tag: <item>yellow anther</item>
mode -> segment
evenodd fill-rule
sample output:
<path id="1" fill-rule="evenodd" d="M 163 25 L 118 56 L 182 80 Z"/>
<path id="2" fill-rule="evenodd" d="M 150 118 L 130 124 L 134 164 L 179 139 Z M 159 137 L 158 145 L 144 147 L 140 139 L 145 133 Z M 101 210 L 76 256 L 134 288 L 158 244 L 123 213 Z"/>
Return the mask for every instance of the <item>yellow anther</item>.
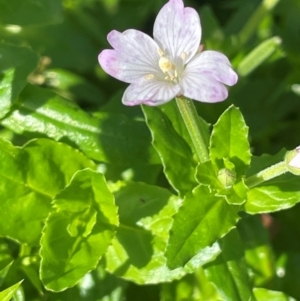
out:
<path id="1" fill-rule="evenodd" d="M 187 53 L 185 52 L 184 51 L 181 55 L 182 60 L 185 61 L 186 57 L 187 57 Z"/>
<path id="2" fill-rule="evenodd" d="M 158 50 L 158 54 L 161 56 L 164 56 L 164 52 L 159 48 Z"/>
<path id="3" fill-rule="evenodd" d="M 145 76 L 145 79 L 150 80 L 154 78 L 154 75 L 153 74 L 149 74 Z"/>

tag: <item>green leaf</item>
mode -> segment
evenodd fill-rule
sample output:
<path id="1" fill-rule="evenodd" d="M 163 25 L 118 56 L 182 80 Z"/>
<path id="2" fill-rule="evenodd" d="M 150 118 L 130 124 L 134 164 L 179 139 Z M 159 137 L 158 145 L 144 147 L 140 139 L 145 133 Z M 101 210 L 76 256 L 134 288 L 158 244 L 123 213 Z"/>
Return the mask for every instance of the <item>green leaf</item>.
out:
<path id="1" fill-rule="evenodd" d="M 231 169 L 224 168 L 217 172 L 216 167 L 211 160 L 202 163 L 200 163 L 197 167 L 196 177 L 199 183 L 208 186 L 215 191 L 215 195 L 224 197 L 229 204 L 234 205 L 238 205 L 242 204 L 246 201 L 246 197 L 248 190 L 247 186 L 244 183 L 243 179 L 234 185 L 236 178 L 234 169 L 231 173 Z M 223 162 L 227 161 L 225 158 Z M 231 165 L 233 163 L 228 161 Z"/>
<path id="2" fill-rule="evenodd" d="M 143 111 L 146 117 L 147 124 L 151 132 L 153 141 L 152 142 L 160 157 L 163 165 L 165 174 L 173 188 L 182 194 L 184 194 L 196 186 L 195 173 L 197 162 L 192 142 L 178 109 L 175 101 L 172 101 L 160 107 L 151 107 L 143 106 Z M 199 122 L 205 123 L 204 126 L 208 128 L 207 124 L 203 120 L 199 118 Z"/>
<path id="3" fill-rule="evenodd" d="M 242 180 L 228 189 L 227 190 L 225 189 L 218 193 L 217 195 L 224 196 L 227 202 L 232 205 L 240 205 L 244 203 L 245 203 L 247 196 L 248 188 L 245 184 L 243 178 Z"/>
<path id="4" fill-rule="evenodd" d="M 41 250 L 40 254 L 42 259 L 40 272 L 42 281 L 47 289 L 55 291 L 61 291 L 76 284 L 89 271 L 96 268 L 99 261 L 107 249 L 114 235 L 115 229 L 118 224 L 117 209 L 114 203 L 114 197 L 108 189 L 103 175 L 88 169 L 76 173 L 67 187 L 58 194 L 54 200 L 54 204 L 56 211 L 51 213 L 44 228 L 41 243 Z"/>
<path id="5" fill-rule="evenodd" d="M 241 240 L 236 230 L 231 230 L 222 240 L 222 251 L 215 261 L 207 264 L 204 268 L 208 280 L 212 282 L 220 295 L 222 301 L 236 301 L 255 300 L 255 299 L 252 293 L 252 286 L 248 278 L 247 269 L 244 258 L 243 247 Z"/>
<path id="6" fill-rule="evenodd" d="M 234 227 L 239 218 L 238 214 L 239 206 L 230 206 L 223 197 L 218 197 L 213 194 L 208 187 L 200 185 L 193 190 L 192 194 L 186 196 L 183 203 L 178 212 L 174 217 L 174 222 L 170 231 L 170 235 L 169 244 L 167 248 L 166 255 L 168 259 L 168 265 L 173 268 L 185 265 L 192 257 L 202 250 L 210 246 Z"/>
<path id="7" fill-rule="evenodd" d="M 94 163 L 88 159 L 81 153 L 64 144 L 45 139 L 38 139 L 29 143 L 22 148 L 13 146 L 12 144 L 4 140 L 0 140 L 0 160 L 2 163 L 0 166 L 0 176 L 1 180 L 0 191 L 1 200 L 0 205 L 0 211 L 5 213 L 0 220 L 0 235 L 9 237 L 21 243 L 25 243 L 30 245 L 38 243 L 41 233 L 42 223 L 46 218 L 51 210 L 51 200 L 60 190 L 64 188 L 76 171 L 88 167 L 95 168 Z"/>
<path id="8" fill-rule="evenodd" d="M 12 104 L 16 101 L 19 94 L 23 89 L 27 82 L 27 76 L 36 68 L 38 60 L 38 56 L 28 48 L 9 45 L 0 42 L 0 118 L 4 117 L 9 111 Z M 2 11 L 0 7 L 0 16 Z"/>
<path id="9" fill-rule="evenodd" d="M 27 0 L 12 0 L 9 2 L 5 1 L 1 1 L 0 6 L 0 17 L 1 23 L 8 24 L 20 25 L 20 26 L 37 24 L 58 22 L 62 20 L 62 5 L 61 0 L 37 0 L 33 1 Z"/>
<path id="10" fill-rule="evenodd" d="M 239 64 L 237 68 L 238 73 L 242 76 L 246 76 L 268 59 L 268 58 L 280 48 L 281 43 L 281 39 L 278 37 L 273 37 L 269 39 L 265 41 L 264 41 L 255 48 L 247 55 L 243 58 L 243 59 Z"/>
<path id="11" fill-rule="evenodd" d="M 21 281 L 12 286 L 8 288 L 1 292 L 0 293 L 0 300 L 3 301 L 10 301 L 13 296 L 21 284 L 23 282 Z"/>
<path id="12" fill-rule="evenodd" d="M 300 201 L 300 193 L 299 188 L 300 182 L 300 178 L 289 173 L 287 173 L 273 179 L 265 182 L 249 190 L 247 196 L 247 201 L 245 204 L 245 211 L 251 214 L 273 212 L 292 207 Z M 283 150 L 274 156 L 264 154 L 259 157 L 253 157 L 252 159 L 251 168 L 247 174 L 252 175 L 259 171 L 271 165 L 282 161 L 285 151 Z"/>
<path id="13" fill-rule="evenodd" d="M 201 163 L 199 163 L 197 167 L 196 174 L 197 181 L 201 184 L 209 186 L 217 190 L 219 190 L 223 189 L 223 187 L 218 179 L 217 174 L 217 169 L 215 165 L 213 164 L 211 160 Z"/>
<path id="14" fill-rule="evenodd" d="M 269 300 L 276 301 L 295 301 L 297 300 L 291 297 L 290 297 L 283 293 L 278 291 L 274 291 L 263 288 L 255 288 L 253 291 L 257 301 L 271 301 Z"/>
<path id="15" fill-rule="evenodd" d="M 223 159 L 225 158 L 234 164 L 237 175 L 237 179 L 240 179 L 244 174 L 250 162 L 251 157 L 248 139 L 248 128 L 245 123 L 244 119 L 239 109 L 233 106 L 231 106 L 222 114 L 218 121 L 214 126 L 211 138 L 211 152 L 210 154 L 212 162 L 217 166 L 219 170 L 225 167 Z"/>
<path id="16" fill-rule="evenodd" d="M 17 133 L 40 133 L 56 140 L 61 140 L 76 146 L 90 158 L 100 161 L 122 164 L 128 164 L 133 162 L 143 164 L 160 162 L 156 154 L 150 147 L 150 136 L 143 121 L 139 120 L 131 120 L 123 115 L 104 113 L 100 113 L 95 117 L 88 114 L 72 103 L 62 98 L 56 94 L 50 91 L 36 87 L 28 86 L 20 96 L 20 100 L 17 107 L 6 119 L 2 121 L 2 124 Z"/>
<path id="17" fill-rule="evenodd" d="M 119 209 L 120 226 L 114 239 L 106 254 L 106 261 L 108 271 L 124 278 L 140 283 L 155 283 L 181 277 L 185 271 L 171 271 L 167 269 L 163 254 L 166 244 L 168 231 L 172 221 L 171 217 L 177 210 L 181 201 L 167 190 L 162 188 L 141 183 L 129 183 L 127 184 L 120 182 L 115 189 L 115 193 L 116 203 Z"/>
<path id="18" fill-rule="evenodd" d="M 268 181 L 263 184 L 249 190 L 247 197 L 247 201 L 245 205 L 245 211 L 251 214 L 264 213 L 273 212 L 285 209 L 292 207 L 300 201 L 300 192 L 299 190 L 300 180 L 298 177 L 288 174 L 286 174 L 269 181 Z"/>
<path id="19" fill-rule="evenodd" d="M 1 286 L 2 285 L 5 278 L 10 268 L 13 263 L 12 261 L 11 263 L 10 263 L 2 269 L 0 271 L 0 288 Z"/>
<path id="20" fill-rule="evenodd" d="M 119 207 L 120 226 L 114 239 L 106 254 L 106 267 L 109 272 L 121 277 L 140 284 L 146 284 L 164 282 L 180 278 L 187 273 L 191 273 L 194 269 L 215 258 L 220 251 L 219 245 L 215 244 L 199 253 L 198 256 L 192 259 L 185 268 L 181 268 L 170 270 L 167 266 L 164 254 L 168 239 L 168 232 L 172 223 L 172 216 L 176 213 L 181 202 L 179 198 L 173 195 L 167 190 L 162 188 L 141 183 L 124 183 L 120 182 L 115 189 L 116 202 Z"/>

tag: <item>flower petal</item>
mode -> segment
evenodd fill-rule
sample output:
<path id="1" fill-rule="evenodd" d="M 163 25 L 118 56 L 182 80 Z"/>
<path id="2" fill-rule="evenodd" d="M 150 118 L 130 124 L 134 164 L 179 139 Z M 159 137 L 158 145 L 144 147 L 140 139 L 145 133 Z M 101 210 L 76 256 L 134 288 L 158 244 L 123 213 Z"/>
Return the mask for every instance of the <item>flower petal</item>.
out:
<path id="1" fill-rule="evenodd" d="M 192 8 L 184 8 L 183 1 L 181 0 L 171 0 L 166 4 L 164 5 L 158 14 L 154 24 L 154 39 L 165 53 L 171 57 L 174 62 L 185 53 L 186 57 L 185 62 L 188 62 L 196 53 L 199 47 L 201 36 L 201 27 L 198 13 Z"/>
<path id="2" fill-rule="evenodd" d="M 181 93 L 185 96 L 189 98 L 203 102 L 207 102 L 211 103 L 218 102 L 225 100 L 228 96 L 228 92 L 225 86 L 214 78 L 208 75 L 202 75 L 198 73 L 189 72 L 189 73 L 185 72 L 180 85 L 182 88 Z"/>
<path id="3" fill-rule="evenodd" d="M 139 82 L 131 84 L 124 92 L 122 100 L 123 104 L 130 106 L 144 104 L 151 106 L 155 106 L 163 104 L 173 99 L 180 91 L 180 86 L 160 81 L 154 79 L 148 80 L 144 79 Z"/>
<path id="4" fill-rule="evenodd" d="M 141 79 L 141 78 L 150 74 L 157 76 L 162 75 L 158 65 L 159 58 L 158 49 L 159 47 L 152 38 L 140 31 L 131 29 L 121 33 L 114 30 L 108 34 L 108 40 L 114 49 L 115 50 L 110 49 L 104 50 L 100 53 L 98 59 L 101 66 L 104 70 L 106 72 L 112 76 L 124 82 L 131 83 Z"/>
<path id="5" fill-rule="evenodd" d="M 219 52 L 213 51 L 203 51 L 203 52 L 195 56 L 189 63 L 186 67 L 186 72 L 190 72 L 197 73 L 201 75 L 208 75 L 225 84 L 229 86 L 236 84 L 238 77 L 232 68 L 230 63 L 227 57 L 223 54 Z"/>

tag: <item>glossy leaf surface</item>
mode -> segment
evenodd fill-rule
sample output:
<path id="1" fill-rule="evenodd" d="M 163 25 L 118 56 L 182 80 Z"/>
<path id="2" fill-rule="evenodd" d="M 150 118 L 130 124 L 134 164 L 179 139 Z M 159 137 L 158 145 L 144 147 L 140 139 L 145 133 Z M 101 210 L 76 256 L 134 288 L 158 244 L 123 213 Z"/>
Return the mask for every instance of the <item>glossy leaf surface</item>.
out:
<path id="1" fill-rule="evenodd" d="M 0 205 L 0 210 L 5 213 L 0 220 L 0 235 L 9 237 L 21 243 L 26 243 L 30 245 L 38 243 L 41 233 L 42 225 L 51 210 L 51 201 L 55 194 L 65 187 L 77 170 L 89 167 L 95 168 L 94 164 L 80 152 L 64 144 L 45 139 L 38 139 L 29 143 L 22 148 L 13 146 L 12 144 L 4 140 L 0 140 L 0 158 L 2 163 L 0 169 L 1 184 L 0 189 L 1 200 Z"/>
<path id="2" fill-rule="evenodd" d="M 210 191 L 208 187 L 200 185 L 193 190 L 192 194 L 186 196 L 183 203 L 178 212 L 174 217 L 174 222 L 170 231 L 170 237 L 166 255 L 168 259 L 168 265 L 172 268 L 185 265 L 190 259 L 203 249 L 209 247 L 234 227 L 239 218 L 238 213 L 239 207 L 229 205 L 223 197 L 217 197 Z"/>
<path id="3" fill-rule="evenodd" d="M 61 291 L 76 284 L 88 271 L 95 269 L 102 256 L 106 251 L 114 235 L 115 228 L 118 224 L 117 209 L 115 205 L 113 196 L 107 188 L 103 175 L 88 169 L 76 173 L 72 179 L 70 184 L 57 195 L 54 200 L 55 211 L 51 213 L 46 222 L 41 241 L 41 278 L 44 284 L 48 289 L 56 291 Z"/>

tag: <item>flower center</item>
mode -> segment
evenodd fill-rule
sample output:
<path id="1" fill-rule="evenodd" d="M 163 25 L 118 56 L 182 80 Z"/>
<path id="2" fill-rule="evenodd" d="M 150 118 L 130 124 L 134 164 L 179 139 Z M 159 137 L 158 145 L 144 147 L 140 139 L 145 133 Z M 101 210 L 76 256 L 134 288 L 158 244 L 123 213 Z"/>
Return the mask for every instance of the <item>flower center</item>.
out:
<path id="1" fill-rule="evenodd" d="M 163 73 L 166 75 L 165 80 L 170 81 L 175 84 L 177 84 L 179 80 L 178 79 L 178 75 L 176 65 L 173 64 L 170 60 L 163 52 L 160 48 L 158 51 L 158 52 L 161 57 L 160 58 L 158 62 L 158 64 Z"/>
<path id="2" fill-rule="evenodd" d="M 158 66 L 165 76 L 164 79 L 165 80 L 174 84 L 178 84 L 180 81 L 180 75 L 182 74 L 184 67 L 187 54 L 186 52 L 183 52 L 180 57 L 176 61 L 178 62 L 175 64 L 173 63 L 164 52 L 160 49 L 158 49 L 158 54 L 159 52 L 160 57 L 158 61 Z M 154 78 L 154 74 L 148 74 L 144 77 L 148 80 L 150 80 Z"/>

